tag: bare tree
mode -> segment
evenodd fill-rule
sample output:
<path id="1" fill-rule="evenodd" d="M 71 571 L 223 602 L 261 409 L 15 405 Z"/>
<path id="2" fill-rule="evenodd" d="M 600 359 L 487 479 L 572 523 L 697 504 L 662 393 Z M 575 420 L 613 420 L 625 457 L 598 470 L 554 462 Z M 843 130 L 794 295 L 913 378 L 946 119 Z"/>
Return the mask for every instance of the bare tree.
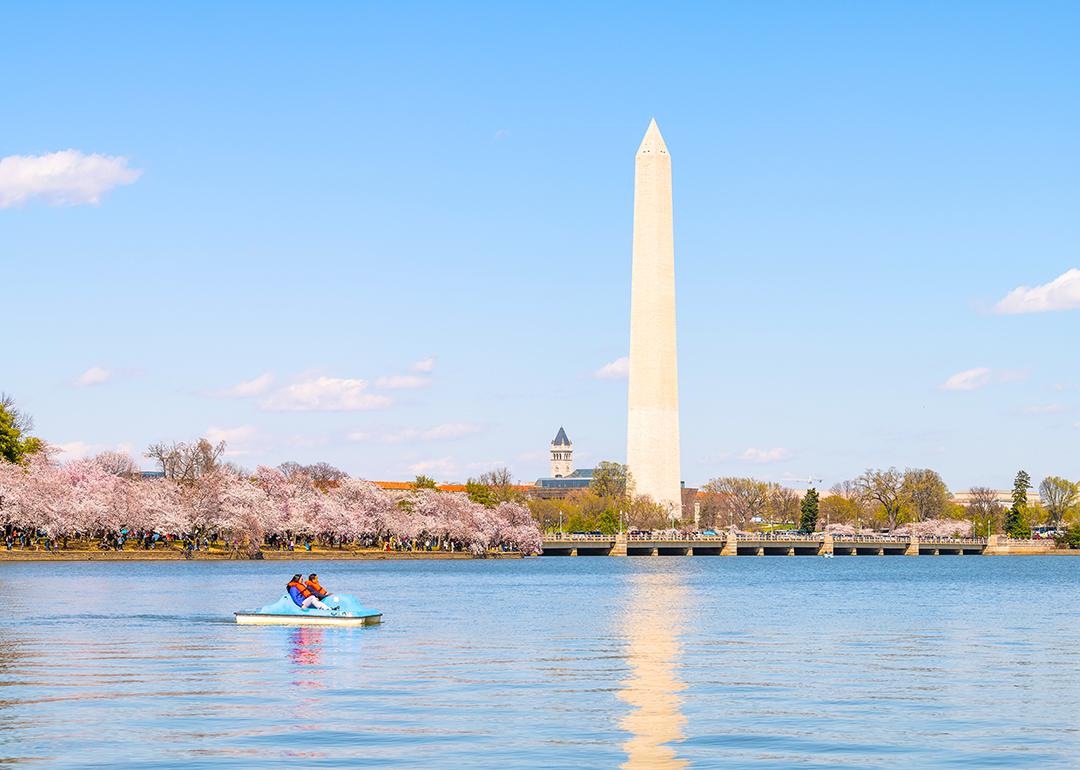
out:
<path id="1" fill-rule="evenodd" d="M 335 485 L 344 480 L 349 478 L 349 474 L 328 463 L 321 461 L 307 467 L 307 471 L 315 484 L 321 488 L 327 488 Z"/>
<path id="2" fill-rule="evenodd" d="M 723 504 L 726 509 L 728 524 L 746 528 L 753 518 L 761 516 L 766 512 L 771 490 L 768 483 L 749 478 L 724 477 L 711 480 L 702 487 L 707 492 L 722 495 Z"/>
<path id="3" fill-rule="evenodd" d="M 224 453 L 226 445 L 223 440 L 216 445 L 201 437 L 196 443 L 190 444 L 183 442 L 176 442 L 169 444 L 163 442 L 151 445 L 146 451 L 145 456 L 155 460 L 160 464 L 162 471 L 167 478 L 188 482 L 193 481 L 215 469 Z"/>
<path id="4" fill-rule="evenodd" d="M 995 490 L 985 487 L 972 487 L 969 491 L 970 499 L 968 510 L 976 523 L 976 531 L 998 531 L 1000 524 L 1000 519 L 1005 507 L 998 500 Z"/>
<path id="5" fill-rule="evenodd" d="M 123 452 L 115 451 L 106 451 L 100 453 L 92 459 L 93 461 L 109 474 L 124 477 L 134 477 L 138 475 L 138 471 L 134 461 L 129 455 Z"/>
<path id="6" fill-rule="evenodd" d="M 886 517 L 890 531 L 894 529 L 903 509 L 904 500 L 903 489 L 903 476 L 894 466 L 886 470 L 870 469 L 853 481 L 856 487 L 864 498 L 877 503 Z"/>
<path id="7" fill-rule="evenodd" d="M 487 487 L 493 503 L 520 501 L 524 497 L 515 487 L 513 483 L 513 477 L 510 469 L 506 467 L 499 467 L 490 471 L 484 472 L 474 482 L 470 478 L 470 483 L 475 483 Z"/>
<path id="8" fill-rule="evenodd" d="M 771 492 L 768 506 L 769 512 L 775 521 L 794 524 L 797 522 L 800 510 L 801 496 L 794 490 L 776 485 Z"/>
<path id="9" fill-rule="evenodd" d="M 292 460 L 279 464 L 278 468 L 286 478 L 286 479 L 291 480 L 296 476 L 300 474 L 306 473 L 305 466 Z"/>

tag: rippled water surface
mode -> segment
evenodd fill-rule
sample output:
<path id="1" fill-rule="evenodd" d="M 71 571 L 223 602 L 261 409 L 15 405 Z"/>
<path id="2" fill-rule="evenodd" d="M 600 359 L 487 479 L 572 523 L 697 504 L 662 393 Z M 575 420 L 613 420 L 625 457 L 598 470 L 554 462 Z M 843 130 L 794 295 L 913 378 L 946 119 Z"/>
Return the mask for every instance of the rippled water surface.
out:
<path id="1" fill-rule="evenodd" d="M 448 562 L 157 563 L 0 563 L 3 610 L 0 631 L 0 762 L 56 767 L 346 767 L 377 765 L 396 767 L 877 768 L 1048 768 L 1080 766 L 1080 557 L 597 558 Z M 275 600 L 293 570 L 317 571 L 330 589 L 354 594 L 386 614 L 382 627 L 351 629 L 236 626 L 231 612 Z"/>

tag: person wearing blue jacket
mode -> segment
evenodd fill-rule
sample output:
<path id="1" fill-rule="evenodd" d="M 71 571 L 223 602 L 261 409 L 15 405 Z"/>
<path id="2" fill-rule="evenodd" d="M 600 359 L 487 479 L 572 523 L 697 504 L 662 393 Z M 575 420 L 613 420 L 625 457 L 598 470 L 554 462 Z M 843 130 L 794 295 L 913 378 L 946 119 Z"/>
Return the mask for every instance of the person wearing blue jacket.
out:
<path id="1" fill-rule="evenodd" d="M 287 589 L 290 596 L 296 605 L 305 610 L 311 607 L 324 610 L 331 610 L 332 608 L 326 605 L 307 588 L 303 583 L 301 574 L 296 574 L 288 584 Z"/>

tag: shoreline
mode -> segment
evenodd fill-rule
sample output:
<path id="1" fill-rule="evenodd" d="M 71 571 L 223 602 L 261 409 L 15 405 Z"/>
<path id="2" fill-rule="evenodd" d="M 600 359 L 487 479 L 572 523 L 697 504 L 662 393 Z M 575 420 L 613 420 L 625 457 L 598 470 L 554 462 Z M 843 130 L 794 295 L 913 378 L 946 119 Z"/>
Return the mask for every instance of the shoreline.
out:
<path id="1" fill-rule="evenodd" d="M 78 550 L 51 552 L 41 551 L 10 551 L 0 550 L 0 562 L 149 562 L 172 561 L 230 561 L 237 562 L 260 561 L 353 561 L 357 560 L 376 561 L 403 560 L 407 561 L 448 560 L 520 559 L 527 558 L 516 552 L 491 553 L 484 557 L 474 556 L 467 552 L 403 552 L 370 550 L 358 551 L 264 551 L 262 559 L 235 558 L 226 552 L 198 552 L 186 560 L 182 551 L 170 549 L 152 551 L 82 551 Z M 1002 552 L 984 555 L 992 556 L 1080 556 L 1080 549 L 1058 549 L 1051 550 Z"/>
<path id="2" fill-rule="evenodd" d="M 235 558 L 228 553 L 196 552 L 190 559 L 186 559 L 182 551 L 161 549 L 154 551 L 0 551 L 0 562 L 42 562 L 46 561 L 65 562 L 108 561 L 118 562 L 131 561 L 229 561 L 238 562 L 316 560 L 454 560 L 491 559 L 524 559 L 520 553 L 513 552 L 489 554 L 485 557 L 477 557 L 467 552 L 442 552 L 348 551 L 264 551 L 262 559 Z"/>

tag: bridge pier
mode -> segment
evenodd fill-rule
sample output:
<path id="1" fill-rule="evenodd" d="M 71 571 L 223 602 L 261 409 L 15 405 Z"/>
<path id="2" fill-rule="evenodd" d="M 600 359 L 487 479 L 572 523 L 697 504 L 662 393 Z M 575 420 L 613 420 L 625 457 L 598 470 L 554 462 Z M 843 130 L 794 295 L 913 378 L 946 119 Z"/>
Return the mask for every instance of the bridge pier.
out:
<path id="1" fill-rule="evenodd" d="M 757 547 L 755 555 L 761 557 L 765 556 L 765 548 L 762 546 L 758 546 L 760 547 Z"/>
<path id="2" fill-rule="evenodd" d="M 733 532 L 729 532 L 720 553 L 721 556 L 737 556 L 738 552 L 737 535 Z"/>
<path id="3" fill-rule="evenodd" d="M 910 540 L 904 552 L 904 556 L 919 556 L 919 541 L 918 537 L 913 535 Z"/>
<path id="4" fill-rule="evenodd" d="M 794 547 L 793 546 L 788 548 L 787 555 L 790 556 L 794 556 L 796 555 L 796 551 Z"/>
<path id="5" fill-rule="evenodd" d="M 609 553 L 610 556 L 627 556 L 627 538 L 624 533 L 620 533 L 616 537 L 615 543 Z"/>
<path id="6" fill-rule="evenodd" d="M 818 550 L 818 555 L 827 555 L 825 554 L 834 555 L 833 540 L 831 533 L 827 533 L 824 535 L 824 539 Z"/>

